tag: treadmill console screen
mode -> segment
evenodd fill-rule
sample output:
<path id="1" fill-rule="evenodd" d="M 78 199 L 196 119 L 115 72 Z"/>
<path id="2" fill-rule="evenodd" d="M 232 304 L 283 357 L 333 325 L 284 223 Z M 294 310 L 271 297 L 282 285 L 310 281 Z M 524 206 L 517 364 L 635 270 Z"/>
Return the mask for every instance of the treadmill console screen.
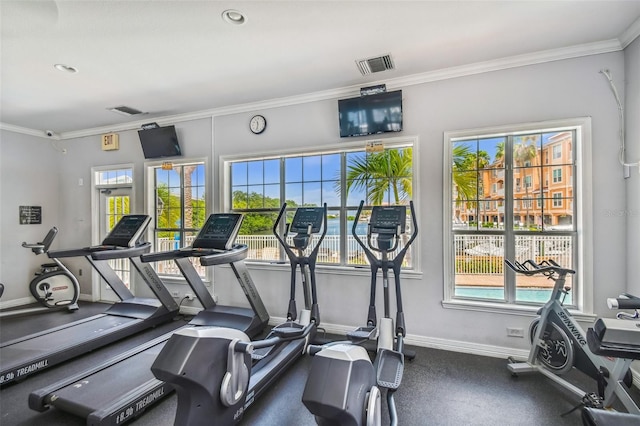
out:
<path id="1" fill-rule="evenodd" d="M 101 245 L 109 246 L 130 247 L 134 247 L 150 223 L 151 217 L 147 215 L 127 215 L 122 217 L 103 241 Z"/>
<path id="2" fill-rule="evenodd" d="M 391 233 L 395 233 L 398 226 L 401 227 L 400 232 L 401 234 L 405 232 L 406 222 L 406 206 L 374 206 L 372 210 L 371 217 L 369 223 L 371 226 L 371 233 L 382 233 L 386 234 Z"/>
<path id="3" fill-rule="evenodd" d="M 318 233 L 320 230 L 323 222 L 324 214 L 324 208 L 320 207 L 302 207 L 297 209 L 289 229 L 291 233 L 307 234 L 309 225 L 311 225 L 311 233 Z"/>
<path id="4" fill-rule="evenodd" d="M 192 245 L 193 248 L 199 248 L 225 250 L 230 249 L 233 245 L 237 236 L 242 220 L 242 214 L 211 214 L 202 228 L 196 237 Z"/>

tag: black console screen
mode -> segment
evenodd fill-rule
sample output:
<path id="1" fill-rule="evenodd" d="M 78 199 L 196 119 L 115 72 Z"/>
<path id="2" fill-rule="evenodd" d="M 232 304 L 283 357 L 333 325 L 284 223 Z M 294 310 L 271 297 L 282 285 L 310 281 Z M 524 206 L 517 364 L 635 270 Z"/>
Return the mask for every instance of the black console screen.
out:
<path id="1" fill-rule="evenodd" d="M 242 214 L 211 214 L 194 241 L 192 247 L 195 248 L 201 248 L 226 250 L 232 247 L 240 227 L 242 220 Z"/>
<path id="2" fill-rule="evenodd" d="M 290 227 L 290 232 L 307 234 L 309 229 L 309 225 L 311 225 L 311 233 L 318 233 L 320 230 L 323 222 L 324 214 L 324 208 L 320 207 L 302 207 L 297 209 Z"/>
<path id="3" fill-rule="evenodd" d="M 149 215 L 127 215 L 122 217 L 103 241 L 101 245 L 127 247 L 133 247 L 146 229 L 151 219 Z"/>
<path id="4" fill-rule="evenodd" d="M 371 217 L 369 222 L 372 229 L 372 233 L 395 233 L 398 226 L 401 226 L 400 233 L 404 233 L 406 225 L 406 206 L 373 206 Z"/>

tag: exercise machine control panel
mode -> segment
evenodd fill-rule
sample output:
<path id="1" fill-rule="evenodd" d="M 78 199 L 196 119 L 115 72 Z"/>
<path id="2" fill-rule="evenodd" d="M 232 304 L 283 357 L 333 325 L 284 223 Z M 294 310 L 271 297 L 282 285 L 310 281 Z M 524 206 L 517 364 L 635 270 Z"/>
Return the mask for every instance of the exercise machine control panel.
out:
<path id="1" fill-rule="evenodd" d="M 151 219 L 149 215 L 126 215 L 121 218 L 103 241 L 101 245 L 104 246 L 133 247 L 137 244 L 148 225 Z"/>
<path id="2" fill-rule="evenodd" d="M 396 234 L 398 231 L 398 227 L 400 227 L 399 232 L 401 234 L 405 232 L 406 224 L 406 206 L 396 205 L 398 206 L 375 206 L 373 207 L 369 223 L 371 228 L 371 233 L 386 234 Z"/>
<path id="3" fill-rule="evenodd" d="M 289 229 L 291 233 L 305 234 L 318 233 L 322 227 L 324 216 L 324 208 L 320 207 L 301 207 L 297 209 Z"/>
<path id="4" fill-rule="evenodd" d="M 210 215 L 206 222 L 196 237 L 192 245 L 193 249 L 207 249 L 228 250 L 232 247 L 240 228 L 242 221 L 242 214 L 235 214 L 214 214 Z"/>

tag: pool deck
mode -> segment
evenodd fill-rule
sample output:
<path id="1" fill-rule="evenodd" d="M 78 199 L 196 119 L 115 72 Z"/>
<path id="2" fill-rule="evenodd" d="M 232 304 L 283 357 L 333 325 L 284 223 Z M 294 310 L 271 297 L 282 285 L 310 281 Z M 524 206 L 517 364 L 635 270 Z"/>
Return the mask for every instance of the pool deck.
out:
<path id="1" fill-rule="evenodd" d="M 504 280 L 503 275 L 493 274 L 456 274 L 456 286 L 463 286 L 496 287 L 504 287 Z M 543 276 L 533 276 L 519 275 L 517 278 L 516 288 L 553 288 L 554 284 L 554 281 Z M 571 280 L 569 276 L 566 281 L 566 285 L 571 286 Z"/>

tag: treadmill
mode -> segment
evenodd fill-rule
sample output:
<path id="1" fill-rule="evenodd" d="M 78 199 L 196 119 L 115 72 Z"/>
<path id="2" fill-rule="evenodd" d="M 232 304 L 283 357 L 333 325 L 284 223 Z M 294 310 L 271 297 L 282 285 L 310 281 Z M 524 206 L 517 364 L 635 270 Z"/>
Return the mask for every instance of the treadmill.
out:
<path id="1" fill-rule="evenodd" d="M 216 326 L 240 330 L 251 336 L 257 336 L 267 325 L 269 316 L 255 287 L 244 261 L 248 253 L 248 246 L 234 244 L 242 219 L 241 214 L 211 214 L 190 248 L 142 255 L 143 263 L 173 259 L 203 307 L 201 311 L 186 325 L 181 328 Z M 158 402 L 173 391 L 173 386 L 155 378 L 149 368 L 173 332 L 171 332 L 130 350 L 95 367 L 69 378 L 32 392 L 29 397 L 29 408 L 42 412 L 52 407 L 86 418 L 87 425 L 119 425 L 140 416 L 147 408 Z M 252 308 L 243 308 L 218 305 L 214 301 L 191 262 L 190 257 L 199 257 L 202 265 L 230 265 Z"/>
<path id="2" fill-rule="evenodd" d="M 141 239 L 151 220 L 149 215 L 127 215 L 122 217 L 109 234 L 100 245 L 76 249 L 58 250 L 47 252 L 51 258 L 77 257 L 84 256 L 121 300 L 108 308 L 104 313 L 90 317 L 9 341 L 0 345 L 0 386 L 21 380 L 40 371 L 138 332 L 170 320 L 178 313 L 179 307 L 171 295 L 166 289 L 151 266 L 142 263 L 140 256 L 150 250 L 150 242 L 142 243 Z M 128 259 L 154 293 L 157 299 L 135 297 L 110 266 L 108 259 Z"/>

